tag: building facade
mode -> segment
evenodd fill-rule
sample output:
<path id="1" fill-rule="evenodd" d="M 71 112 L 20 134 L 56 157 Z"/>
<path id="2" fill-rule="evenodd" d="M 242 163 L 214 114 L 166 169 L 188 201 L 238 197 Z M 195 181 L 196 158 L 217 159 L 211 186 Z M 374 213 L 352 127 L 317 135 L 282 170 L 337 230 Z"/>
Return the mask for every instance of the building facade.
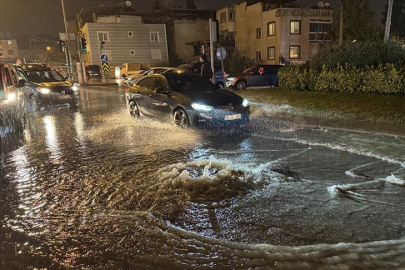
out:
<path id="1" fill-rule="evenodd" d="M 166 28 L 164 24 L 144 24 L 141 16 L 125 15 L 107 15 L 103 16 L 95 16 L 93 22 L 87 22 L 79 29 L 80 37 L 86 39 L 87 49 L 82 55 L 82 60 L 86 65 L 101 64 L 101 55 L 107 55 L 109 65 L 115 66 L 124 63 L 147 63 L 151 66 L 159 66 L 168 62 L 168 53 L 166 32 Z"/>
<path id="2" fill-rule="evenodd" d="M 227 7 L 217 11 L 217 18 L 221 35 L 235 37 L 235 48 L 260 63 L 267 64 L 304 63 L 311 60 L 316 53 L 327 43 L 331 41 L 330 33 L 333 17 L 333 11 L 326 8 L 274 8 L 269 4 L 260 2 L 250 5 L 246 2 L 231 7 Z"/>
<path id="3" fill-rule="evenodd" d="M 6 39 L 4 40 L 0 40 L 0 61 L 5 62 L 14 62 L 18 59 L 19 55 L 17 42 L 16 39 Z"/>

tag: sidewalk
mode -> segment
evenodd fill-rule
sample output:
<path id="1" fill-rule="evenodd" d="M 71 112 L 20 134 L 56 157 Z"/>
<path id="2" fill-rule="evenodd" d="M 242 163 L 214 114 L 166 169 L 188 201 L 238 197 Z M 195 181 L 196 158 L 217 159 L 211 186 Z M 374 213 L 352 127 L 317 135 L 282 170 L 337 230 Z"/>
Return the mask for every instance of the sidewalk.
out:
<path id="1" fill-rule="evenodd" d="M 102 82 L 102 80 L 97 79 L 93 78 L 86 82 L 80 83 L 80 85 L 87 86 L 98 86 L 115 85 L 120 85 L 122 80 L 124 79 L 107 78 L 108 79 L 104 82 Z"/>

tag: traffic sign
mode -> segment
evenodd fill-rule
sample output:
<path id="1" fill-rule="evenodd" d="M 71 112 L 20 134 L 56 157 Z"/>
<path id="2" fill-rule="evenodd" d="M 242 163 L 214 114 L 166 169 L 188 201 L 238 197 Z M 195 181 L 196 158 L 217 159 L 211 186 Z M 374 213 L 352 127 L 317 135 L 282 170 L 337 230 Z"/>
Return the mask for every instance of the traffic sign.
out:
<path id="1" fill-rule="evenodd" d="M 216 54 L 217 58 L 220 60 L 224 60 L 226 57 L 226 50 L 222 47 L 221 47 L 217 49 Z"/>
<path id="2" fill-rule="evenodd" d="M 105 55 L 101 55 L 101 59 L 102 63 L 107 63 L 108 61 L 108 57 Z"/>
<path id="3" fill-rule="evenodd" d="M 109 73 L 110 71 L 110 69 L 108 63 L 103 63 L 102 66 L 103 73 Z"/>

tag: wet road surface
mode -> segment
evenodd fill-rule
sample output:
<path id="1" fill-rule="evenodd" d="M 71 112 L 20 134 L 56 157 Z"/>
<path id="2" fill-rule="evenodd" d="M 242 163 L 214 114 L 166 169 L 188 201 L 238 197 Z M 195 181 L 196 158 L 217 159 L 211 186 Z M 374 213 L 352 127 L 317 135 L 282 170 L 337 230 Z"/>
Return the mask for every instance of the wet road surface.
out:
<path id="1" fill-rule="evenodd" d="M 274 109 L 265 104 L 253 104 L 251 122 L 240 130 L 183 130 L 171 124 L 151 119 L 131 119 L 125 108 L 123 87 L 90 87 L 80 91 L 81 104 L 78 110 L 63 108 L 29 113 L 24 133 L 7 136 L 4 140 L 8 146 L 0 183 L 0 269 L 299 269 L 405 269 L 405 229 L 404 136 L 381 131 L 338 127 L 321 122 L 317 124 L 274 118 Z"/>

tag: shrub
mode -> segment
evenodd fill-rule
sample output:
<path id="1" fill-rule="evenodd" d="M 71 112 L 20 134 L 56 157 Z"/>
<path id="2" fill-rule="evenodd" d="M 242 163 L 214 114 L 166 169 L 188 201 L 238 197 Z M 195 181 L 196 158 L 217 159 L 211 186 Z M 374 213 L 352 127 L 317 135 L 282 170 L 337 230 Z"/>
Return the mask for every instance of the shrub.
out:
<path id="1" fill-rule="evenodd" d="M 345 44 L 341 46 L 334 45 L 323 49 L 315 55 L 310 64 L 311 68 L 320 72 L 323 66 L 329 69 L 335 68 L 339 65 L 344 65 L 348 64 L 355 67 L 360 68 L 368 66 L 377 66 L 380 64 L 396 64 L 402 66 L 405 62 L 405 48 L 400 43 L 391 41 L 384 42 L 372 41 L 368 41 L 366 42 L 358 42 Z"/>

